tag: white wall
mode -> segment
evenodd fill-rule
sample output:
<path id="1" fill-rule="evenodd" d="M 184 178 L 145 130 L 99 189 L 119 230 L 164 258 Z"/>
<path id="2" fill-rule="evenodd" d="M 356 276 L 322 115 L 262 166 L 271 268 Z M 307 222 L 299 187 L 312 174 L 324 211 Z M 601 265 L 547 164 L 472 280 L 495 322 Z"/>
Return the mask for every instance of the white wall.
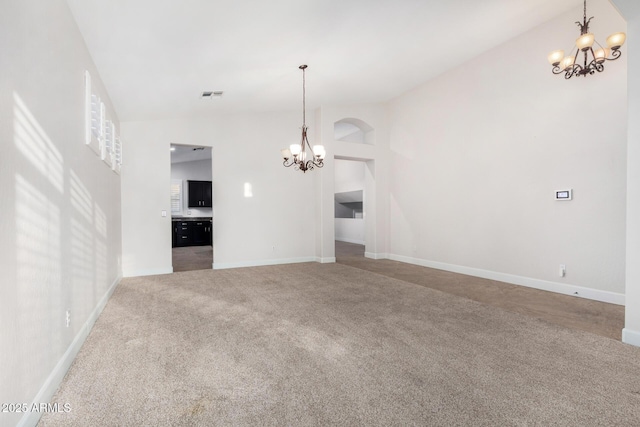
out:
<path id="1" fill-rule="evenodd" d="M 188 207 L 188 180 L 211 181 L 212 177 L 211 167 L 212 159 L 201 160 L 171 163 L 171 180 L 181 180 L 183 185 L 183 200 L 182 207 L 180 212 L 172 212 L 173 216 L 212 217 L 212 208 L 206 208 Z"/>
<path id="2" fill-rule="evenodd" d="M 335 181 L 334 185 L 335 187 L 335 193 L 347 192 L 360 190 L 364 190 L 365 168 L 365 163 L 358 161 L 343 160 L 335 159 Z"/>
<path id="3" fill-rule="evenodd" d="M 126 276 L 171 272 L 171 243 L 170 218 L 160 217 L 161 210 L 170 211 L 168 190 L 171 177 L 170 172 L 169 147 L 171 142 L 186 141 L 193 145 L 212 147 L 212 177 L 214 198 L 213 217 L 215 268 L 315 260 L 314 249 L 315 224 L 313 220 L 315 172 L 304 173 L 283 167 L 279 149 L 299 139 L 299 112 L 287 113 L 241 114 L 203 118 L 138 122 L 122 122 L 123 136 L 131 147 L 127 152 L 127 161 L 123 168 L 123 269 Z M 244 183 L 252 184 L 253 198 L 244 198 Z M 146 203 L 139 203 L 142 193 Z"/>
<path id="4" fill-rule="evenodd" d="M 90 71 L 94 88 L 106 103 L 108 115 L 118 121 L 65 0 L 18 0 L 3 2 L 0 20 L 0 136 L 2 151 L 0 157 L 1 207 L 0 214 L 0 268 L 2 275 L 0 287 L 0 403 L 48 403 L 92 325 L 121 275 L 120 177 L 111 171 L 92 150 L 84 145 L 84 71 Z M 40 413 L 4 413 L 0 414 L 0 425 L 35 425 Z M 70 326 L 66 327 L 66 310 L 71 312 Z"/>
<path id="5" fill-rule="evenodd" d="M 606 70 L 596 75 L 568 80 L 553 74 L 545 58 L 548 52 L 565 43 L 569 47 L 578 34 L 574 21 L 582 17 L 582 8 L 576 9 L 500 46 L 393 100 L 389 105 L 391 160 L 390 246 L 392 258 L 471 274 L 619 303 L 623 303 L 625 269 L 626 105 L 626 57 L 606 64 Z M 588 14 L 595 16 L 591 29 L 601 41 L 614 31 L 625 31 L 626 24 L 607 1 L 591 1 Z M 554 202 L 554 190 L 574 188 L 574 201 Z M 559 264 L 566 264 L 566 278 L 559 277 Z"/>
<path id="6" fill-rule="evenodd" d="M 364 245 L 365 243 L 365 221 L 361 218 L 335 218 L 335 240 L 340 241 Z"/>
<path id="7" fill-rule="evenodd" d="M 640 347 L 640 123 L 637 119 L 640 115 L 640 4 L 635 0 L 615 0 L 614 2 L 620 9 L 627 22 L 627 33 L 628 43 L 623 48 L 628 58 L 628 118 L 627 187 L 626 282 L 626 289 L 625 326 L 622 336 L 623 341 Z"/>

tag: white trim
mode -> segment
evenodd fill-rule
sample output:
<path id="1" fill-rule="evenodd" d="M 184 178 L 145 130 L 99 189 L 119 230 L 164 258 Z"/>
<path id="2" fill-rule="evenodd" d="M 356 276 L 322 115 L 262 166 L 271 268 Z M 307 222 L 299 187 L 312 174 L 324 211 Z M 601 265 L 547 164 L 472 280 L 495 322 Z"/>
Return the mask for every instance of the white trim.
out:
<path id="1" fill-rule="evenodd" d="M 383 259 L 389 259 L 389 254 L 387 253 L 381 253 L 369 252 L 365 252 L 364 256 L 367 258 L 374 259 L 374 260 Z"/>
<path id="2" fill-rule="evenodd" d="M 238 268 L 260 266 L 288 264 L 296 263 L 313 262 L 317 261 L 316 257 L 302 257 L 298 258 L 276 259 L 261 260 L 226 263 L 213 262 L 213 269 L 221 269 Z"/>
<path id="3" fill-rule="evenodd" d="M 524 286 L 542 290 L 575 296 L 598 301 L 620 305 L 625 305 L 625 295 L 618 293 L 588 288 L 576 285 L 554 282 L 509 274 L 450 264 L 420 259 L 398 255 L 390 254 L 389 258 L 393 260 L 422 266 L 437 269 L 478 277 Z"/>
<path id="4" fill-rule="evenodd" d="M 114 281 L 110 287 L 101 299 L 77 334 L 40 389 L 33 400 L 31 406 L 50 402 L 52 398 L 89 334 L 92 328 L 122 278 L 118 277 Z M 43 412 L 29 412 L 25 413 L 16 426 L 22 427 L 25 426 L 36 426 Z"/>
<path id="5" fill-rule="evenodd" d="M 338 241 L 356 244 L 363 245 L 365 245 L 365 241 L 339 237 L 335 237 L 335 240 Z"/>
<path id="6" fill-rule="evenodd" d="M 336 262 L 336 258 L 334 257 L 316 257 L 315 260 L 316 262 L 323 263 L 334 263 Z"/>
<path id="7" fill-rule="evenodd" d="M 168 268 L 158 268 L 150 269 L 136 270 L 123 272 L 123 277 L 136 277 L 141 276 L 160 275 L 169 274 L 173 273 L 173 266 Z"/>
<path id="8" fill-rule="evenodd" d="M 622 342 L 635 346 L 640 347 L 640 332 L 638 331 L 634 331 L 627 328 L 623 328 L 622 333 Z"/>

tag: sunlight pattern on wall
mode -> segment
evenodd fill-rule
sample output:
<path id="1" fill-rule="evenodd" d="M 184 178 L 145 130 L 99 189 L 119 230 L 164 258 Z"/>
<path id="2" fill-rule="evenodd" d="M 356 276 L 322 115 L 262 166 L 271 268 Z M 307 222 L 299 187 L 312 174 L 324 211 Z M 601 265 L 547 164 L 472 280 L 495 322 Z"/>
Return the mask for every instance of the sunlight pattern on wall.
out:
<path id="1" fill-rule="evenodd" d="M 25 314 L 17 319 L 19 335 L 28 345 L 17 346 L 20 351 L 32 353 L 32 350 L 57 342 L 57 338 L 47 334 L 45 328 L 33 328 L 32 325 L 47 325 L 52 321 L 52 317 L 62 311 L 60 298 L 62 282 L 61 263 L 61 218 L 60 209 L 46 195 L 31 184 L 23 176 L 18 174 L 15 181 L 16 203 L 16 247 L 18 295 L 16 303 L 20 308 L 19 312 Z M 44 367 L 45 360 L 38 360 L 38 354 L 21 354 L 35 364 L 42 362 Z"/>
<path id="2" fill-rule="evenodd" d="M 99 235 L 106 239 L 107 236 L 107 217 L 105 213 L 98 204 L 94 204 L 94 210 L 95 228 Z"/>
<path id="3" fill-rule="evenodd" d="M 60 152 L 34 117 L 20 97 L 14 91 L 13 95 L 14 101 L 14 128 L 15 142 L 16 146 L 41 174 L 48 179 L 55 188 L 62 193 L 64 185 L 63 166 L 63 158 Z"/>
<path id="4" fill-rule="evenodd" d="M 93 261 L 93 236 L 90 228 L 74 218 L 71 218 L 71 237 L 70 241 L 71 261 L 71 282 L 74 298 L 80 298 L 86 301 L 85 294 L 89 292 L 94 292 Z M 78 316 L 85 317 L 89 313 L 77 313 Z"/>
<path id="5" fill-rule="evenodd" d="M 99 239 L 95 239 L 95 279 L 96 283 L 108 283 L 108 251 L 106 243 Z M 97 302 L 99 295 L 95 295 L 95 286 L 94 288 L 93 302 Z"/>
<path id="6" fill-rule="evenodd" d="M 93 204 L 91 194 L 87 188 L 84 185 L 81 180 L 75 172 L 71 169 L 70 174 L 70 187 L 71 203 L 78 213 L 91 224 L 93 223 Z"/>

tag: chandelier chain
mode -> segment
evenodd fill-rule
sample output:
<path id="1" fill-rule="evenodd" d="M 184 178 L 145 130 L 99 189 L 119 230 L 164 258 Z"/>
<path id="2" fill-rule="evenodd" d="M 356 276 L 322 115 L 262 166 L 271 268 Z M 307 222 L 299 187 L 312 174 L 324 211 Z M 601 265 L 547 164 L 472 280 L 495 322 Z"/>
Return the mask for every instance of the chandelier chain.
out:
<path id="1" fill-rule="evenodd" d="M 303 127 L 306 127 L 306 83 L 305 72 L 306 66 L 302 67 L 301 66 L 303 73 Z"/>

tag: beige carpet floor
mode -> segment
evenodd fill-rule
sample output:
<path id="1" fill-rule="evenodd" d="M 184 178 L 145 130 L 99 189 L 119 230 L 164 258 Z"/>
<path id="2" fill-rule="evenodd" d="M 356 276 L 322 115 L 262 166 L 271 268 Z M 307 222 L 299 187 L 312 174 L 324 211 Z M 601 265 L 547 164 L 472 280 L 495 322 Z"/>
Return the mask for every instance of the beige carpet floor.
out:
<path id="1" fill-rule="evenodd" d="M 205 270 L 123 280 L 114 293 L 52 401 L 71 404 L 71 413 L 45 413 L 41 426 L 272 425 L 326 426 L 330 425 L 543 426 L 640 426 L 640 349 L 601 336 L 567 328 L 425 287 L 343 265 L 313 263 L 224 270 Z"/>
<path id="2" fill-rule="evenodd" d="M 624 327 L 624 306 L 610 304 L 569 295 L 565 295 L 507 283 L 413 265 L 387 259 L 379 260 L 372 260 L 364 257 L 364 246 L 343 242 L 336 242 L 336 255 L 338 263 L 373 272 L 480 302 L 502 309 L 530 316 L 563 326 L 593 333 L 621 341 L 621 332 Z"/>

